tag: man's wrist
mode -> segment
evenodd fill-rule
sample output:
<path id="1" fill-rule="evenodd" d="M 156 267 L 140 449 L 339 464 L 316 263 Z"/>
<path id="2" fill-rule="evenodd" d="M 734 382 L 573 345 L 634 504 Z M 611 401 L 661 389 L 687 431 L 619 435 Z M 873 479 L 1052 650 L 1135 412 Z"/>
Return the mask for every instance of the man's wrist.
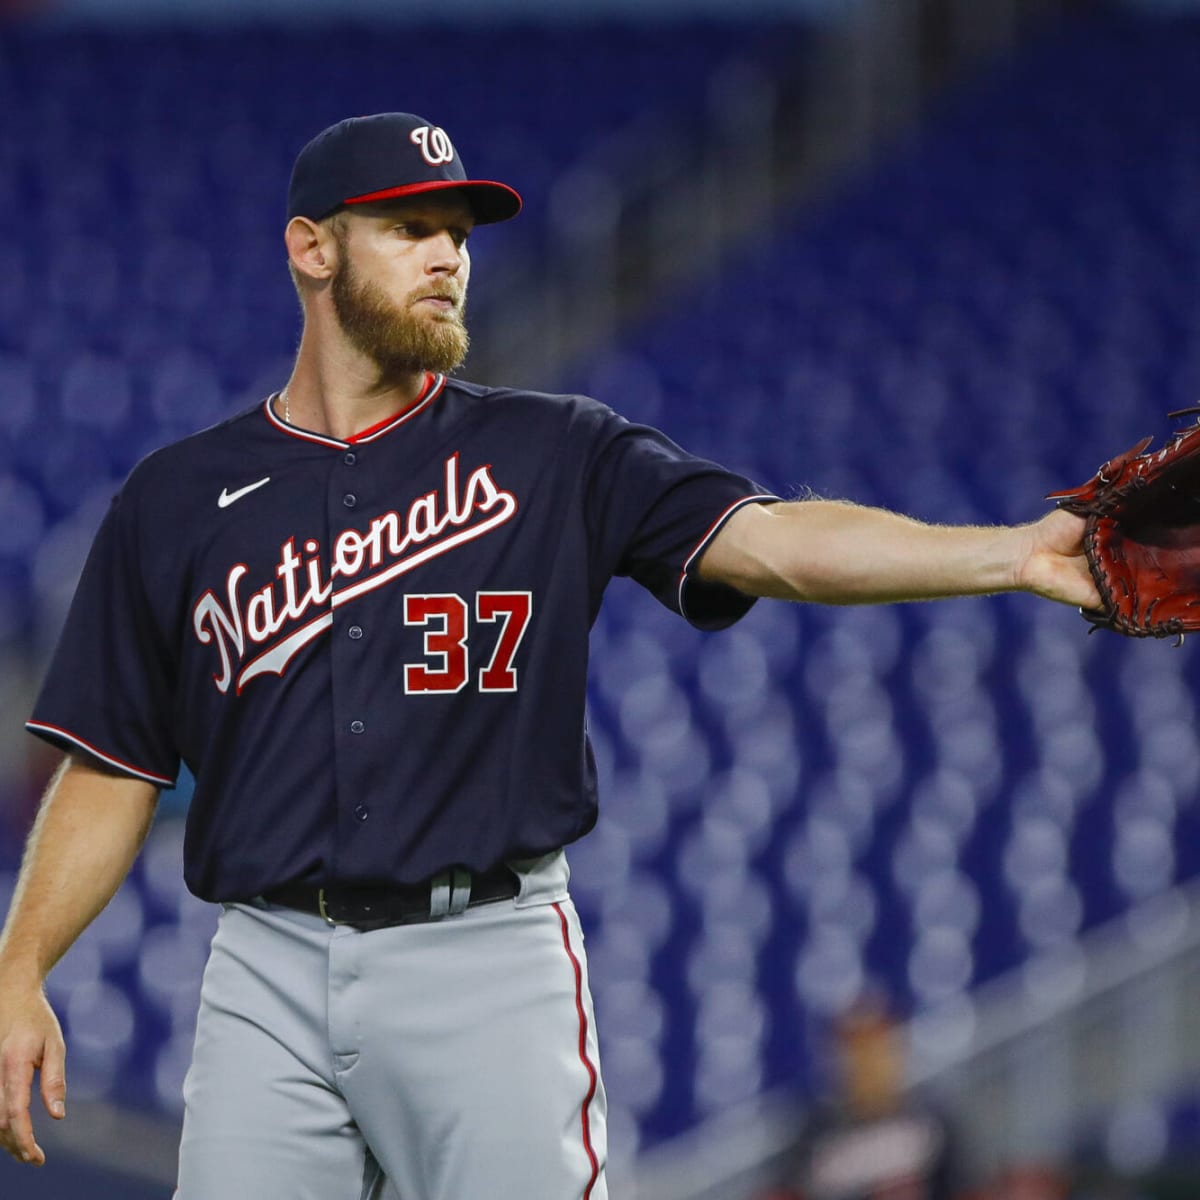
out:
<path id="1" fill-rule="evenodd" d="M 46 975 L 36 957 L 31 955 L 0 951 L 0 980 L 3 985 L 0 989 L 5 993 L 17 991 L 42 991 Z"/>
<path id="2" fill-rule="evenodd" d="M 1019 591 L 1031 591 L 1035 590 L 1028 568 L 1035 545 L 1035 535 L 1031 523 L 1005 527 L 1005 552 L 1008 581 L 1008 590 Z"/>

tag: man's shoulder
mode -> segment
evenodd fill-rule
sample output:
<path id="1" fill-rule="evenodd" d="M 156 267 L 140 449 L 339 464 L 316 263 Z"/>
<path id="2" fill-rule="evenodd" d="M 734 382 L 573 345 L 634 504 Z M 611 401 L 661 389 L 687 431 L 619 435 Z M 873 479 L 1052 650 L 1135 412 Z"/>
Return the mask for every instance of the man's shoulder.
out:
<path id="1" fill-rule="evenodd" d="M 230 453 L 255 454 L 259 440 L 268 428 L 260 418 L 263 401 L 259 401 L 217 423 L 150 451 L 132 469 L 121 490 L 122 497 L 152 500 L 165 492 L 175 495 L 193 479 L 207 475 L 213 463 L 225 459 Z"/>
<path id="2" fill-rule="evenodd" d="M 447 380 L 447 390 L 458 395 L 467 402 L 488 405 L 504 406 L 511 412 L 516 409 L 549 415 L 594 415 L 598 417 L 610 417 L 615 415 L 610 407 L 591 397 L 578 393 L 541 391 L 501 385 L 486 385 L 470 381 L 453 378 Z"/>

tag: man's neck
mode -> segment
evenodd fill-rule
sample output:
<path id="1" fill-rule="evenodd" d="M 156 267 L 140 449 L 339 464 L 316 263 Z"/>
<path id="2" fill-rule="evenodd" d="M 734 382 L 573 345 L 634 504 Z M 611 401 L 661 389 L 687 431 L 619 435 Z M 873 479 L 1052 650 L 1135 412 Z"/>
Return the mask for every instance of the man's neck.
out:
<path id="1" fill-rule="evenodd" d="M 285 402 L 280 405 L 281 414 L 298 427 L 341 440 L 349 440 L 356 434 L 398 415 L 417 401 L 426 387 L 426 371 L 417 370 L 381 379 L 377 367 L 357 355 L 318 355 L 302 342 L 296 364 L 283 394 Z"/>

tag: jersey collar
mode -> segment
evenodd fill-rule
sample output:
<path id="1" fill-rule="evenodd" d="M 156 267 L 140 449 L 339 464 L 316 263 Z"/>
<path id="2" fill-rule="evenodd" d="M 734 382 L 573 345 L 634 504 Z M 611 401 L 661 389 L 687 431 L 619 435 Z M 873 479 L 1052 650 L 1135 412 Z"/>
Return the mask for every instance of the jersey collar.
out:
<path id="1" fill-rule="evenodd" d="M 446 376 L 427 372 L 423 388 L 414 403 L 399 413 L 355 434 L 346 441 L 303 429 L 285 420 L 275 412 L 274 402 L 279 393 L 272 393 L 264 403 L 263 410 L 269 422 L 276 428 L 291 437 L 340 449 L 376 441 L 416 416 L 431 405 L 444 388 Z"/>

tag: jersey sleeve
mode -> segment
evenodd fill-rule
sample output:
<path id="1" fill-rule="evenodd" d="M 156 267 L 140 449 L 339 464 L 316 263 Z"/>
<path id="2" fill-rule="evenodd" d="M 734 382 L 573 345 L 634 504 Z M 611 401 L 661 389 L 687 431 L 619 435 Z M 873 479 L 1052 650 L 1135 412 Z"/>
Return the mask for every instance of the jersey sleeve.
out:
<path id="1" fill-rule="evenodd" d="M 701 581 L 694 572 L 704 550 L 732 514 L 745 505 L 776 500 L 750 480 L 715 463 L 691 455 L 658 430 L 634 424 L 610 412 L 606 444 L 593 465 L 588 491 L 589 521 L 612 560 L 612 574 L 632 577 L 667 607 L 681 614 L 698 629 L 721 629 L 740 619 L 752 606 L 755 599 L 724 584 Z"/>
<path id="2" fill-rule="evenodd" d="M 66 750 L 81 749 L 119 771 L 166 788 L 174 787 L 180 759 L 171 735 L 173 665 L 166 643 L 159 631 L 147 597 L 135 527 L 135 504 L 118 494 L 96 534 L 27 730 Z"/>

